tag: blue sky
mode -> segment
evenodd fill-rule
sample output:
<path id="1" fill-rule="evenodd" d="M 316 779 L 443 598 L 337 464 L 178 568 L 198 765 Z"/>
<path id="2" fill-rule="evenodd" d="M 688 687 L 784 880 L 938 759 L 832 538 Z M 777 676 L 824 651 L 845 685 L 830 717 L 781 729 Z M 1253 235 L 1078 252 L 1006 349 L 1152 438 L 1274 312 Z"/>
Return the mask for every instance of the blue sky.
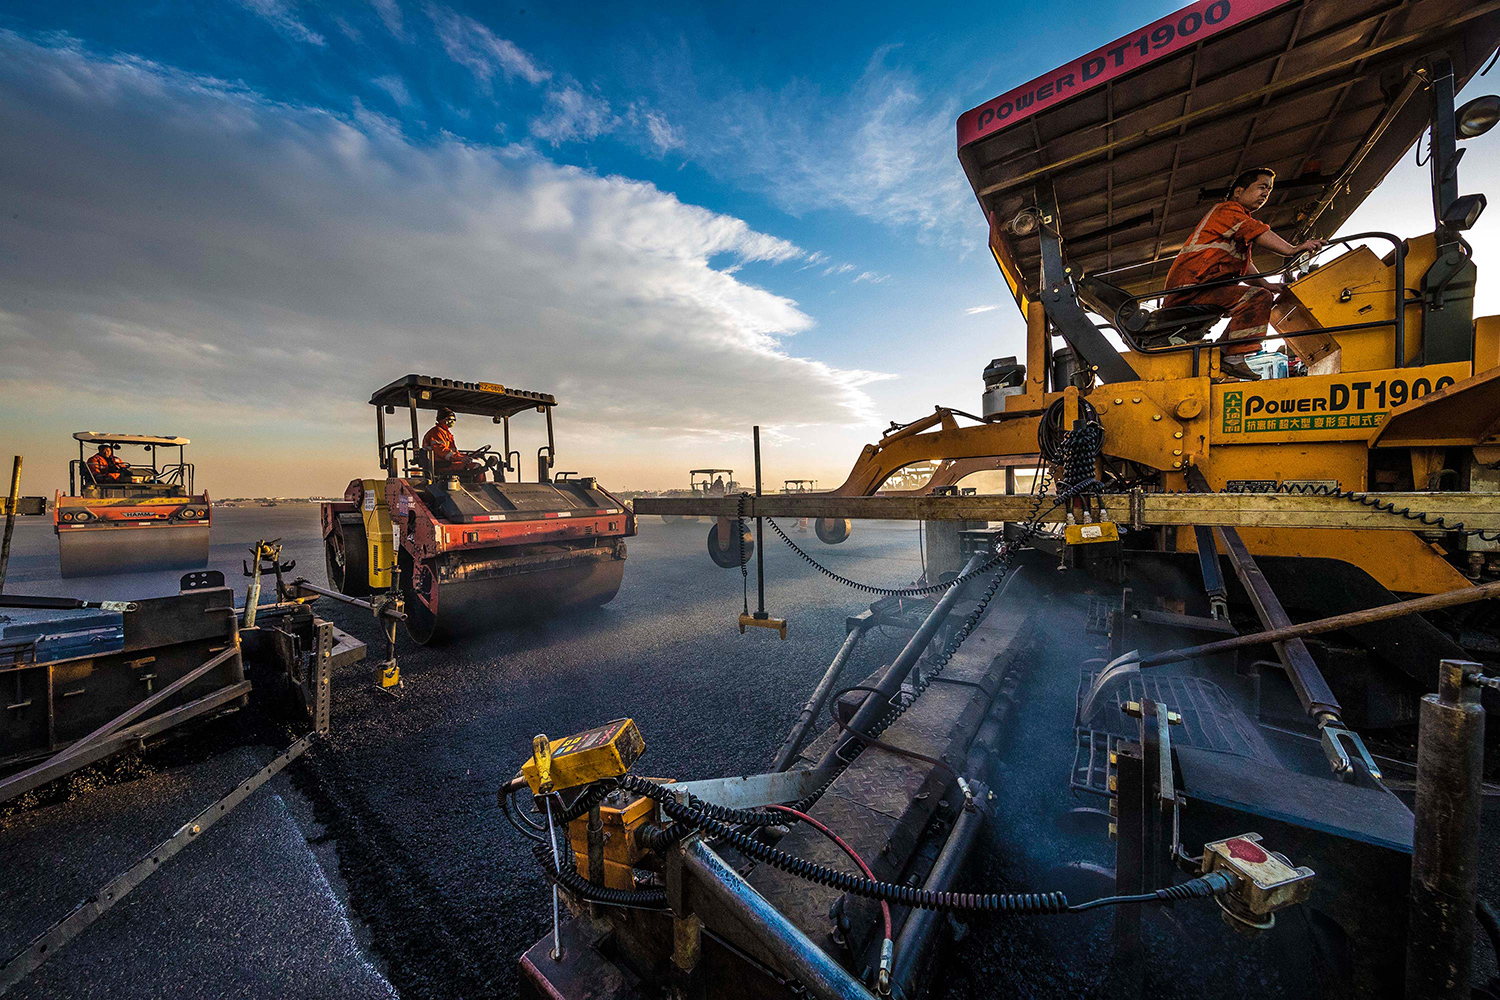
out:
<path id="1" fill-rule="evenodd" d="M 916 418 L 938 403 L 976 409 L 984 362 L 1021 351 L 1021 322 L 1004 301 L 981 216 L 953 155 L 957 113 L 1180 5 L 1052 2 L 928 10 L 849 4 L 767 6 L 472 4 L 404 0 L 8 4 L 0 17 L 0 136 L 25 153 L 7 183 L 0 243 L 18 261 L 0 302 L 1 417 L 28 456 L 28 491 L 56 486 L 76 428 L 182 433 L 199 440 L 200 475 L 219 494 L 328 492 L 374 470 L 368 390 L 412 369 L 557 392 L 562 463 L 624 489 L 667 486 L 697 465 L 748 466 L 750 423 L 767 427 L 767 478 L 815 477 L 832 487 L 887 420 Z M 478 445 L 484 428 L 459 424 L 460 444 Z"/>

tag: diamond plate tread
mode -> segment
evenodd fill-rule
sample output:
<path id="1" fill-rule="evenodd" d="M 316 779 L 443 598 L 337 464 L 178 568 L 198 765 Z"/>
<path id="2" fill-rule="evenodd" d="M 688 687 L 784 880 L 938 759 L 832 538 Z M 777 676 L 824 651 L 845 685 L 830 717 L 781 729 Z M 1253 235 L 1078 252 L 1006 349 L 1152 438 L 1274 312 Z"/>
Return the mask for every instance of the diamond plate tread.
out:
<path id="1" fill-rule="evenodd" d="M 841 894 L 765 865 L 758 865 L 747 877 L 757 891 L 821 946 L 832 953 L 837 953 L 829 935 L 831 927 L 829 908 Z M 897 874 L 895 866 L 883 850 L 896 820 L 861 803 L 831 792 L 824 795 L 813 815 L 836 832 L 872 867 L 879 879 L 890 879 Z M 839 847 L 815 830 L 799 824 L 777 846 L 784 851 L 840 871 L 856 871 L 853 863 Z"/>

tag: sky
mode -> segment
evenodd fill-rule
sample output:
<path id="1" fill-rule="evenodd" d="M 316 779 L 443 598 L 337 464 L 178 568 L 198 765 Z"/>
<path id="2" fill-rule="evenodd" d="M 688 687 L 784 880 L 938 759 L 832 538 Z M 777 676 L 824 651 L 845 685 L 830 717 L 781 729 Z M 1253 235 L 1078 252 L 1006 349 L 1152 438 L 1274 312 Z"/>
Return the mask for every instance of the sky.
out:
<path id="1" fill-rule="evenodd" d="M 736 5 L 502 5 L 413 0 L 11 3 L 0 14 L 0 455 L 25 454 L 23 492 L 48 494 L 65 484 L 77 429 L 190 436 L 200 484 L 216 496 L 339 494 L 351 478 L 377 475 L 371 391 L 410 371 L 555 393 L 559 465 L 621 490 L 685 486 L 690 467 L 732 467 L 749 480 L 751 425 L 761 425 L 766 482 L 808 477 L 832 488 L 890 420 L 910 421 L 941 404 L 977 410 L 987 360 L 1024 351 L 1023 328 L 985 246 L 986 226 L 953 153 L 957 114 L 1181 5 L 1047 0 L 919 11 L 908 4 Z M 1356 215 L 1415 234 L 1431 227 L 1424 178 L 1409 164 Z M 1465 162 L 1464 190 L 1500 189 L 1500 171 L 1492 154 Z M 499 442 L 489 424 L 460 417 L 460 447 Z M 528 479 L 543 425 L 515 422 Z M 1495 244 L 1499 209 L 1471 236 L 1477 248 Z"/>

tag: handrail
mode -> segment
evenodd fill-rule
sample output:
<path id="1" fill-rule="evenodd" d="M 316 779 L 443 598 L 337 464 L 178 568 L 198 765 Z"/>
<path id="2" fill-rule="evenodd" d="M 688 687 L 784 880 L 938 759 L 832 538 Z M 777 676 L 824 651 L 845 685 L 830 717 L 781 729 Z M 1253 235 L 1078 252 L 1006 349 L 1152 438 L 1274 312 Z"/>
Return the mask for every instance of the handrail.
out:
<path id="1" fill-rule="evenodd" d="M 1394 249 L 1396 287 L 1400 290 L 1401 306 L 1395 309 L 1393 321 L 1380 321 L 1319 328 L 1321 332 L 1331 333 L 1391 326 L 1395 327 L 1393 368 L 1405 368 L 1405 308 L 1411 303 L 1406 299 L 1405 262 L 1409 249 L 1404 241 L 1393 234 L 1382 232 L 1366 232 L 1331 238 L 1324 247 L 1308 257 L 1308 263 L 1332 246 L 1343 246 L 1352 251 L 1352 241 L 1363 239 L 1380 239 L 1390 243 Z M 1112 325 L 1134 352 L 1145 354 L 1167 353 L 1201 348 L 1201 344 L 1172 345 L 1148 348 L 1136 343 L 1123 319 L 1126 310 L 1142 301 L 1161 298 L 1186 291 L 1225 287 L 1287 273 L 1290 264 L 1281 269 L 1187 285 L 1129 296 L 1115 311 Z"/>

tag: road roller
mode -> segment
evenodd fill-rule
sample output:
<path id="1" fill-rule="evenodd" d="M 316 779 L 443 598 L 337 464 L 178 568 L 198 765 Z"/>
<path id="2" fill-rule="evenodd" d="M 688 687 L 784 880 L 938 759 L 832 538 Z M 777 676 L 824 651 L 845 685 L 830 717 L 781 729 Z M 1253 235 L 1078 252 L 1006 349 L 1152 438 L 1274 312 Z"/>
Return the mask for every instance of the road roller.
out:
<path id="1" fill-rule="evenodd" d="M 733 469 L 696 469 L 690 471 L 690 487 L 686 490 L 670 490 L 662 492 L 660 496 L 677 497 L 697 497 L 722 496 L 734 493 L 739 489 L 739 484 L 733 479 Z M 699 520 L 698 516 L 686 515 L 662 515 L 662 521 L 666 523 L 695 522 Z"/>
<path id="2" fill-rule="evenodd" d="M 54 506 L 54 529 L 59 541 L 60 574 L 65 578 L 165 569 L 206 567 L 210 542 L 211 507 L 208 494 L 195 492 L 193 466 L 184 459 L 188 438 L 81 431 L 72 435 L 79 443 L 79 457 L 69 463 L 69 493 L 56 492 Z M 130 462 L 121 454 L 125 448 L 142 450 L 138 461 Z M 174 447 L 176 461 L 170 461 Z"/>
<path id="3" fill-rule="evenodd" d="M 395 590 L 403 601 L 407 629 L 413 640 L 423 645 L 570 610 L 603 606 L 614 598 L 622 582 L 627 538 L 636 534 L 635 517 L 623 499 L 599 486 L 595 478 L 568 472 L 555 473 L 554 396 L 487 382 L 470 382 L 409 373 L 375 392 L 369 400 L 376 412 L 379 465 L 386 478 L 351 480 L 342 500 L 322 504 L 322 525 L 329 583 L 340 592 L 355 597 Z M 477 416 L 500 426 L 501 450 L 488 443 L 468 451 L 446 450 L 439 428 L 459 415 Z M 547 442 L 536 451 L 535 482 L 522 480 L 521 453 L 511 448 L 511 419 L 530 411 L 543 416 Z M 409 413 L 410 437 L 390 441 L 386 419 L 402 407 Z M 437 411 L 438 424 L 423 435 L 421 411 Z M 460 435 L 476 432 L 459 426 Z"/>

